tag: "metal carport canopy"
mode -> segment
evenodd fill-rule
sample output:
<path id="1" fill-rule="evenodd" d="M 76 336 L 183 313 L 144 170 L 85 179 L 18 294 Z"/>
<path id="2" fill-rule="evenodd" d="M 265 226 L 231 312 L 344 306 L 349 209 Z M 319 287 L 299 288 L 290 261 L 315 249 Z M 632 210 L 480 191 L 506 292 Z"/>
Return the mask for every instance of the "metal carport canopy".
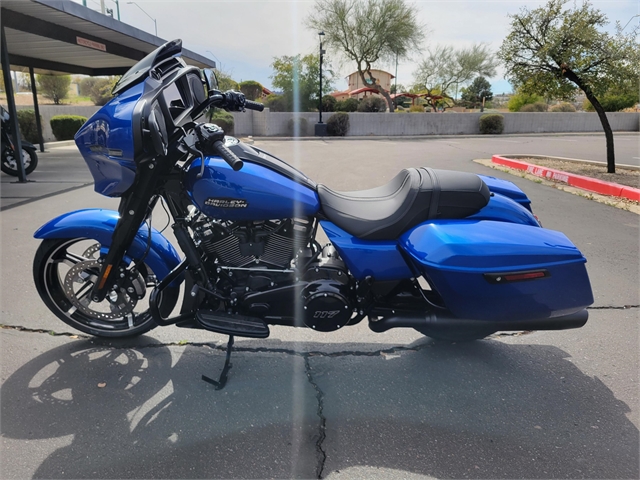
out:
<path id="1" fill-rule="evenodd" d="M 166 41 L 160 38 L 68 0 L 1 0 L 1 20 L 6 34 L 6 46 L 11 67 L 31 67 L 38 73 L 63 73 L 82 74 L 94 76 L 123 74 L 138 61 Z M 215 68 L 215 62 L 194 52 L 184 49 L 182 58 L 189 64 L 202 68 Z"/>

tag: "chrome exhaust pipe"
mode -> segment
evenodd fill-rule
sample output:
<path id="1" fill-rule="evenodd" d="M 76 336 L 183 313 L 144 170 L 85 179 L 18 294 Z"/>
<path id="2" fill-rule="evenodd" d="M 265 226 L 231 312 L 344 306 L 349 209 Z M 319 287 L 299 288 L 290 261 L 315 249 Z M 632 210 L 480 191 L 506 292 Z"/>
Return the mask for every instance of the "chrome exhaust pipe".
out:
<path id="1" fill-rule="evenodd" d="M 462 319 L 453 316 L 449 313 L 429 312 L 423 317 L 416 317 L 409 314 L 397 314 L 374 321 L 369 320 L 369 326 L 372 331 L 379 333 L 384 332 L 392 328 L 414 328 L 419 330 L 424 329 L 445 328 L 450 330 L 481 327 L 498 331 L 549 330 L 559 330 L 579 328 L 585 325 L 588 319 L 588 311 L 585 309 L 568 315 L 558 317 L 520 321 L 516 320 L 508 321 L 489 321 Z"/>

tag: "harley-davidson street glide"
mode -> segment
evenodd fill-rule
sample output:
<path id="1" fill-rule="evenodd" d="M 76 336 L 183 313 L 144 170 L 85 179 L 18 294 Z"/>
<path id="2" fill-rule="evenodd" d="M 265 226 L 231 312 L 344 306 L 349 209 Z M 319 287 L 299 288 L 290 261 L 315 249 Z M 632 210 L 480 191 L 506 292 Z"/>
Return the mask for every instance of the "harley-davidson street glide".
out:
<path id="1" fill-rule="evenodd" d="M 323 333 L 351 327 L 366 318 L 371 330 L 382 333 L 392 328 L 413 328 L 435 339 L 464 340 L 480 339 L 496 331 L 569 329 L 584 326 L 593 297 L 583 255 L 564 234 L 543 228 L 532 213 L 529 198 L 511 182 L 475 174 L 419 167 L 402 170 L 387 184 L 366 191 L 338 192 L 316 183 L 280 159 L 225 134 L 217 125 L 196 122 L 211 106 L 232 111 L 264 108 L 236 92 L 219 92 L 214 72 L 187 66 L 180 57 L 181 40 L 165 43 L 129 70 L 113 89 L 115 97 L 86 122 L 74 139 L 93 176 L 97 193 L 121 199 L 118 211 L 86 209 L 64 214 L 42 226 L 34 236 L 43 240 L 35 256 L 33 272 L 37 290 L 49 309 L 67 324 L 89 334 L 106 337 L 134 336 L 165 325 L 208 330 L 233 336 L 266 338 L 271 325 L 306 327 Z M 151 223 L 151 214 L 159 202 L 168 209 L 179 252 Z M 331 242 L 322 247 L 315 238 L 320 225 Z M 183 299 L 179 312 L 175 309 L 181 290 Z"/>

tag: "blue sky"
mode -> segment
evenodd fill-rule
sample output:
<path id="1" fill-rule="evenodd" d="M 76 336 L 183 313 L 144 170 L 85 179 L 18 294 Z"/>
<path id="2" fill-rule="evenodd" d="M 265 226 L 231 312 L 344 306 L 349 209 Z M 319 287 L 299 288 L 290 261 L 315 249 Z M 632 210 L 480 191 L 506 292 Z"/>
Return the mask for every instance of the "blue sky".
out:
<path id="1" fill-rule="evenodd" d="M 199 1 L 137 0 L 136 3 L 157 21 L 159 36 L 166 39 L 182 38 L 185 47 L 214 59 L 237 80 L 255 80 L 271 88 L 271 64 L 275 56 L 313 53 L 318 50 L 318 33 L 304 28 L 304 19 L 314 8 L 314 1 L 272 0 L 249 1 L 241 0 L 203 0 Z M 508 14 L 518 12 L 522 7 L 535 8 L 547 2 L 536 1 L 415 1 L 419 14 L 419 21 L 426 26 L 427 36 L 424 49 L 439 43 L 461 47 L 484 41 L 496 51 L 509 30 Z M 608 15 L 611 25 L 618 20 L 624 25 L 632 17 L 640 13 L 640 1 L 636 0 L 591 1 L 591 3 Z M 121 21 L 135 26 L 150 33 L 154 32 L 154 22 L 135 5 L 120 0 Z M 407 85 L 412 84 L 414 71 L 422 55 L 416 53 L 413 58 L 402 61 L 398 67 L 398 82 Z M 328 52 L 327 57 L 339 74 L 338 89 L 346 88 L 345 76 L 355 70 L 355 66 L 347 62 L 340 63 L 336 52 Z M 503 77 L 503 71 L 499 68 L 498 75 L 490 80 L 495 94 L 511 92 L 511 87 Z M 87 7 L 100 11 L 100 0 L 87 0 Z M 114 0 L 104 0 L 106 7 L 116 9 Z M 396 66 L 378 65 L 392 73 Z M 640 17 L 631 22 L 638 22 Z"/>

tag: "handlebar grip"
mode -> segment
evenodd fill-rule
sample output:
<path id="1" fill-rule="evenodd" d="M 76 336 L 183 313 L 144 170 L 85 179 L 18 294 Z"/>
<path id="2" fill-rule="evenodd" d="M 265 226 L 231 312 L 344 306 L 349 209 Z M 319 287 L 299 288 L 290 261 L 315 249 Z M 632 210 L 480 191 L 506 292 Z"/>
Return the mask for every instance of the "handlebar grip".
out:
<path id="1" fill-rule="evenodd" d="M 235 171 L 239 171 L 243 166 L 243 161 L 229 149 L 226 146 L 222 141 L 219 140 L 214 142 L 214 146 L 220 155 L 231 167 Z"/>
<path id="2" fill-rule="evenodd" d="M 255 110 L 260 112 L 264 110 L 264 105 L 260 103 L 248 100 L 245 100 L 245 104 L 244 105 L 245 109 Z"/>

